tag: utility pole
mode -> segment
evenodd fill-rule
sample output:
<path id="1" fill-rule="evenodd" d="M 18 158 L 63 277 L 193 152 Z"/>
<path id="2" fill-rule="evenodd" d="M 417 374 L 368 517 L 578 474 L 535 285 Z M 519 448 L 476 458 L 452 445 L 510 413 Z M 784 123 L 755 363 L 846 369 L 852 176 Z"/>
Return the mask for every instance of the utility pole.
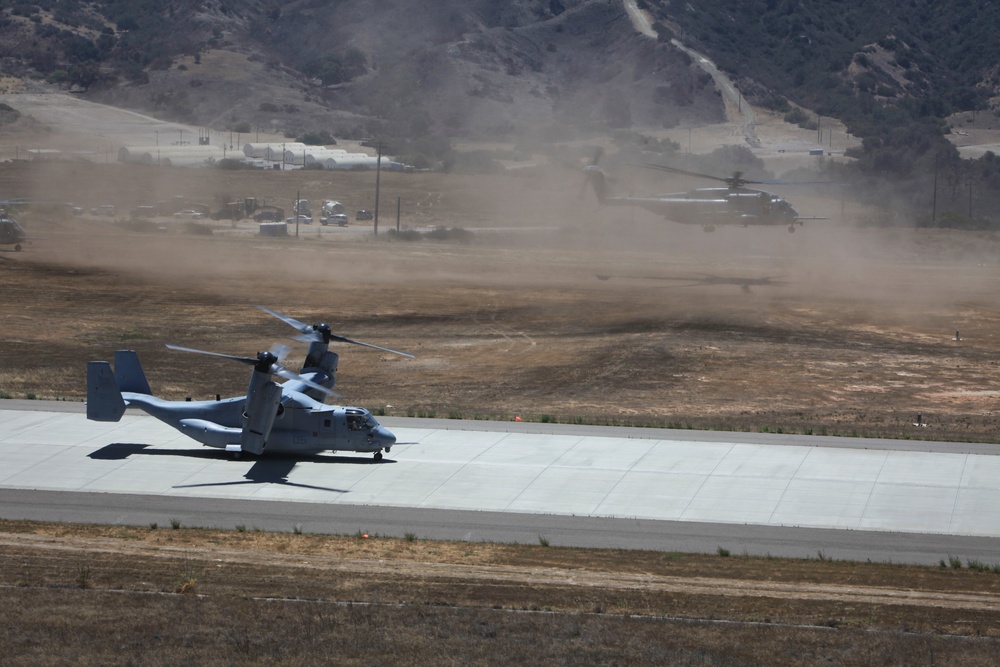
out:
<path id="1" fill-rule="evenodd" d="M 401 197 L 397 197 L 396 225 L 396 229 L 397 235 L 400 231 L 400 221 L 401 201 Z"/>
<path id="2" fill-rule="evenodd" d="M 934 168 L 933 190 L 932 207 L 932 223 L 936 223 L 937 188 L 938 176 L 938 155 L 935 155 Z"/>
<path id="3" fill-rule="evenodd" d="M 382 144 L 380 140 L 377 144 L 376 186 L 375 201 L 373 220 L 374 218 L 374 235 L 377 236 L 378 232 L 379 210 L 380 186 L 380 179 L 382 148 Z"/>

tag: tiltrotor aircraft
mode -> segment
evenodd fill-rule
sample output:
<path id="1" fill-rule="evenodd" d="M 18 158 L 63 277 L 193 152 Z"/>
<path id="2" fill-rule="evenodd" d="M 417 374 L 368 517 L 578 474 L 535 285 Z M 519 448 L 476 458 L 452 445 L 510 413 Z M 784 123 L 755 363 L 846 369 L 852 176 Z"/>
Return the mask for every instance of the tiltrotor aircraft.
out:
<path id="1" fill-rule="evenodd" d="M 339 396 L 333 391 L 338 355 L 328 350 L 329 341 L 348 342 L 413 358 L 408 354 L 332 334 L 327 324 L 308 325 L 265 308 L 261 308 L 301 331 L 311 344 L 301 373 L 290 372 L 278 362 L 287 349 L 281 346 L 253 357 L 242 357 L 168 345 L 170 349 L 230 359 L 253 366 L 247 395 L 212 401 L 169 401 L 153 396 L 137 355 L 131 350 L 115 351 L 114 368 L 106 361 L 88 362 L 87 385 L 87 418 L 96 421 L 119 422 L 127 407 L 137 407 L 204 445 L 222 449 L 236 456 L 244 454 L 261 455 L 265 453 L 310 454 L 326 451 L 349 451 L 373 453 L 375 460 L 382 460 L 382 451 L 389 452 L 396 439 L 390 431 L 378 423 L 368 410 L 358 407 L 327 405 L 322 402 L 326 395 Z M 281 385 L 273 380 L 274 376 L 286 379 Z"/>
<path id="2" fill-rule="evenodd" d="M 728 177 L 709 175 L 656 164 L 643 164 L 637 166 L 677 174 L 700 177 L 725 182 L 727 187 L 694 189 L 689 191 L 650 196 L 609 196 L 606 175 L 595 163 L 586 167 L 584 171 L 601 205 L 635 205 L 676 223 L 701 225 L 706 232 L 713 232 L 717 226 L 761 226 L 788 225 L 788 232 L 795 232 L 795 224 L 801 226 L 803 220 L 817 220 L 825 218 L 801 216 L 787 200 L 769 192 L 745 187 L 756 184 L 792 184 L 780 180 L 760 181 L 745 179 L 739 171 Z"/>
<path id="3" fill-rule="evenodd" d="M 27 239 L 24 229 L 13 219 L 0 212 L 0 245 L 14 245 L 14 251 L 22 251 L 22 245 Z"/>

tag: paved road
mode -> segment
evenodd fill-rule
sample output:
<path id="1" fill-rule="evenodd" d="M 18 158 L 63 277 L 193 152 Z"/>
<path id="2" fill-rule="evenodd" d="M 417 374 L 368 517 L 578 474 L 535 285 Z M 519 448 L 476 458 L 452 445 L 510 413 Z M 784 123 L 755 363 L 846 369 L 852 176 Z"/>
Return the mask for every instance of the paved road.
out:
<path id="1" fill-rule="evenodd" d="M 738 125 L 747 143 L 753 147 L 760 147 L 761 143 L 755 132 L 755 113 L 751 105 L 743 100 L 739 92 L 729 78 L 719 70 L 707 57 L 694 51 L 675 38 L 670 41 L 677 48 L 684 52 L 700 67 L 710 75 L 723 96 L 726 103 L 727 116 Z M 638 33 L 656 40 L 658 35 L 651 25 L 645 13 L 639 9 L 636 0 L 623 0 L 624 8 Z"/>

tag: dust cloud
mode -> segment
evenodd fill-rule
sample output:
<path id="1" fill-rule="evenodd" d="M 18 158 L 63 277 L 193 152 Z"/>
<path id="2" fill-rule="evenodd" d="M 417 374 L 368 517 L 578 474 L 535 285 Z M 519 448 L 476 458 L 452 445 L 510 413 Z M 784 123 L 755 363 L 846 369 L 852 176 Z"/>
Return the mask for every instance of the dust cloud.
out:
<path id="1" fill-rule="evenodd" d="M 829 218 L 807 221 L 792 234 L 782 227 L 722 227 L 711 233 L 630 207 L 600 207 L 579 169 L 526 159 L 497 174 L 382 173 L 378 237 L 371 221 L 354 221 L 345 229 L 302 224 L 289 238 L 261 238 L 256 223 L 158 218 L 143 226 L 128 224 L 130 208 L 171 200 L 210 207 L 247 196 L 289 210 L 294 198 L 341 200 L 349 211 L 376 208 L 374 173 L 225 171 L 56 162 L 0 164 L 0 192 L 44 202 L 71 202 L 84 209 L 112 203 L 119 212 L 114 218 L 30 210 L 19 216 L 33 240 L 23 253 L 0 251 L 0 275 L 6 283 L 5 332 L 0 349 L 13 366 L 0 374 L 0 390 L 38 393 L 39 364 L 57 378 L 121 345 L 122 331 L 148 357 L 177 391 L 211 395 L 218 391 L 218 369 L 185 364 L 162 351 L 164 341 L 237 353 L 263 349 L 288 333 L 252 306 L 262 304 L 306 321 L 330 321 L 338 331 L 418 355 L 405 364 L 354 351 L 340 369 L 356 403 L 443 414 L 543 414 L 649 423 L 690 423 L 752 430 L 768 423 L 796 429 L 863 427 L 878 433 L 903 432 L 916 408 L 944 423 L 952 437 L 995 433 L 992 392 L 1000 392 L 994 366 L 1000 347 L 999 239 L 988 233 L 858 226 L 867 216 L 862 206 L 829 192 L 773 188 L 805 215 Z M 618 193 L 646 195 L 703 186 L 620 170 L 613 174 Z M 60 330 L 85 332 L 54 346 L 47 338 Z M 433 241 L 435 229 L 467 231 Z M 401 229 L 422 238 L 394 234 L 398 212 Z M 71 381 L 50 390 L 73 393 Z M 41 319 L 54 333 L 38 333 Z M 950 340 L 961 329 L 961 346 Z"/>

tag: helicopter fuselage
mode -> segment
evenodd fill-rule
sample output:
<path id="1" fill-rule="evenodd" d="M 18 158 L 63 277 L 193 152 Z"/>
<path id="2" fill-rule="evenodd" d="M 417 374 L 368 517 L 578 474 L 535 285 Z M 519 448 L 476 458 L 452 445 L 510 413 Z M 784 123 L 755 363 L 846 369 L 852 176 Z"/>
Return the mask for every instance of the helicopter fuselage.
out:
<path id="1" fill-rule="evenodd" d="M 798 213 L 787 200 L 765 191 L 742 188 L 701 188 L 683 192 L 671 193 L 649 197 L 610 197 L 605 199 L 605 203 L 637 206 L 677 223 L 702 225 L 706 228 L 725 225 L 744 226 L 794 225 L 799 219 Z"/>
<path id="2" fill-rule="evenodd" d="M 369 411 L 358 407 L 325 405 L 298 392 L 284 390 L 274 424 L 267 437 L 265 451 L 269 453 L 299 453 L 306 454 L 330 451 L 376 452 L 389 450 L 396 440 L 394 435 L 376 421 Z M 246 397 L 236 397 L 213 401 L 168 401 L 145 394 L 122 392 L 122 397 L 128 406 L 137 407 L 204 445 L 224 449 L 240 445 L 243 428 Z"/>

